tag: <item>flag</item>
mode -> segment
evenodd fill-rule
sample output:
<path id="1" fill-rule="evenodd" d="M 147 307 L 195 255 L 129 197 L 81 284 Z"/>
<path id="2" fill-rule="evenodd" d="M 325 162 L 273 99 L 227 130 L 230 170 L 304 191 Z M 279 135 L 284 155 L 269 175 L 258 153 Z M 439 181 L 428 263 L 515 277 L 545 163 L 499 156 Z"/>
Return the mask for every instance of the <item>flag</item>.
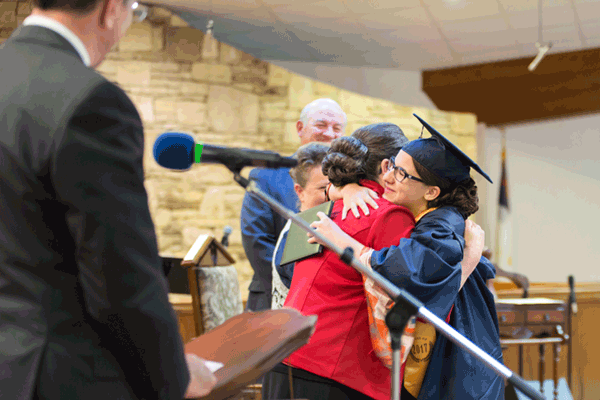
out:
<path id="1" fill-rule="evenodd" d="M 502 269 L 506 271 L 513 271 L 512 254 L 512 221 L 509 202 L 508 179 L 506 164 L 506 149 L 505 136 L 503 136 L 502 147 L 502 157 L 500 186 L 498 207 L 496 259 L 496 264 Z"/>

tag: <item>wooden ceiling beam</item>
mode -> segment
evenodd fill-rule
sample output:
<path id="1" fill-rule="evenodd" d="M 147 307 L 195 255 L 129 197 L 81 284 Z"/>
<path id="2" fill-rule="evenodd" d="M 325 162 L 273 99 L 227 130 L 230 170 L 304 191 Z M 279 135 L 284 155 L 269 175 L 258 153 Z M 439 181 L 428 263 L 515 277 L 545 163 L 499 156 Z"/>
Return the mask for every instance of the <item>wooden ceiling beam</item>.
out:
<path id="1" fill-rule="evenodd" d="M 534 72 L 529 72 L 527 67 L 533 58 L 526 58 L 436 70 L 426 70 L 422 72 L 423 90 L 440 109 L 448 111 L 458 111 L 475 113 L 479 120 L 489 125 L 500 125 L 580 114 L 600 111 L 600 49 L 593 49 L 566 53 L 551 54 L 545 57 Z"/>

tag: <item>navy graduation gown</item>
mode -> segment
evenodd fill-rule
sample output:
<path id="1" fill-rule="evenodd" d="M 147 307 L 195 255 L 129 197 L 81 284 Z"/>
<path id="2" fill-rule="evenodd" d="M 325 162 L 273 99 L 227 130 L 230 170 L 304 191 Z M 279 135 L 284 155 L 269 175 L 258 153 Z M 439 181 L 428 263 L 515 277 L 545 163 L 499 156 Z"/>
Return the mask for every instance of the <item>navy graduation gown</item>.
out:
<path id="1" fill-rule="evenodd" d="M 460 291 L 461 268 L 464 246 L 464 217 L 453 207 L 442 207 L 425 215 L 416 225 L 410 239 L 402 239 L 399 245 L 373 252 L 370 265 L 384 277 L 399 287 L 403 288 L 423 302 L 428 309 L 444 321 L 454 304 L 449 324 L 501 363 L 502 358 L 497 317 L 493 296 L 486 286 L 486 281 L 495 277 L 495 270 L 491 263 L 483 257 Z M 438 333 L 428 368 L 417 400 L 444 399 L 504 399 L 504 380 L 482 363 Z"/>

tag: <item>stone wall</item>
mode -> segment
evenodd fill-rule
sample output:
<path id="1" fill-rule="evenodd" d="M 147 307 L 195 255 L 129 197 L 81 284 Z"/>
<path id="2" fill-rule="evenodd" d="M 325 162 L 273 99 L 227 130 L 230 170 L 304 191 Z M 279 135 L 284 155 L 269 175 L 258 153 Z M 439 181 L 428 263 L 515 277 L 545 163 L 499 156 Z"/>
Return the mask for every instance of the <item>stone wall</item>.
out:
<path id="1" fill-rule="evenodd" d="M 160 252 L 182 257 L 200 233 L 210 232 L 220 239 L 224 226 L 233 226 L 229 249 L 236 259 L 244 300 L 252 271 L 242 248 L 239 218 L 244 191 L 232 180 L 232 173 L 219 165 L 204 165 L 182 174 L 160 168 L 152 158 L 151 149 L 157 136 L 166 131 L 189 132 L 198 140 L 213 144 L 271 150 L 290 156 L 299 145 L 295 124 L 303 107 L 315 98 L 328 97 L 338 101 L 348 116 L 347 134 L 366 124 L 385 121 L 398 124 L 411 139 L 420 133 L 420 125 L 411 113 L 418 114 L 448 136 L 472 157 L 476 157 L 476 117 L 471 114 L 451 113 L 396 104 L 388 101 L 360 95 L 309 79 L 255 58 L 188 26 L 184 21 L 161 8 L 153 8 L 146 21 L 132 26 L 126 35 L 99 68 L 99 72 L 122 87 L 131 97 L 138 108 L 144 122 L 146 147 L 145 163 L 146 185 L 149 194 L 151 211 L 157 230 Z M 28 2 L 0 2 L 0 41 L 4 41 L 31 11 Z"/>

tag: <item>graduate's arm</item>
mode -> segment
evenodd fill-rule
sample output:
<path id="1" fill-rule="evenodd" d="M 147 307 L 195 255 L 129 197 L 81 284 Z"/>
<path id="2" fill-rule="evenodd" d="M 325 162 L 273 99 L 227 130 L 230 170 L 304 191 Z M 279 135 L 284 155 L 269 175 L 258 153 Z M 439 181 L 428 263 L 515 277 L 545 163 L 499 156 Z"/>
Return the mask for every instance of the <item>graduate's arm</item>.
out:
<path id="1" fill-rule="evenodd" d="M 374 248 L 380 249 L 385 246 L 390 246 L 395 243 L 398 243 L 401 239 L 409 236 L 414 226 L 414 219 L 408 210 L 404 208 L 393 207 L 379 213 L 372 223 L 369 235 L 363 244 L 349 235 L 323 213 L 318 213 L 320 220 L 312 223 L 311 226 L 318 232 L 324 235 L 336 245 L 341 248 L 351 247 L 355 256 L 358 256 L 366 250 Z M 309 242 L 324 244 L 316 238 L 307 233 L 310 237 Z"/>
<path id="2" fill-rule="evenodd" d="M 479 225 L 470 220 L 466 220 L 465 225 L 465 244 L 464 255 L 462 265 L 461 288 L 479 263 L 481 258 L 485 240 L 485 233 Z"/>
<path id="3" fill-rule="evenodd" d="M 322 212 L 318 212 L 319 221 L 315 221 L 310 225 L 313 229 L 326 237 L 337 246 L 343 249 L 351 247 L 355 255 L 359 255 L 365 246 L 365 245 L 353 238 L 345 232 L 325 214 Z M 309 233 L 307 233 L 307 239 L 309 243 L 318 243 L 327 246 L 325 243 Z"/>
<path id="4" fill-rule="evenodd" d="M 443 221 L 431 219 L 423 220 L 417 224 L 409 239 L 401 239 L 399 244 L 373 252 L 370 258 L 370 263 L 373 269 L 395 285 L 406 290 L 419 299 L 433 312 L 440 318 L 446 317 L 460 289 L 462 274 L 460 263 L 463 255 L 462 237 L 457 236 L 451 226 Z"/>

